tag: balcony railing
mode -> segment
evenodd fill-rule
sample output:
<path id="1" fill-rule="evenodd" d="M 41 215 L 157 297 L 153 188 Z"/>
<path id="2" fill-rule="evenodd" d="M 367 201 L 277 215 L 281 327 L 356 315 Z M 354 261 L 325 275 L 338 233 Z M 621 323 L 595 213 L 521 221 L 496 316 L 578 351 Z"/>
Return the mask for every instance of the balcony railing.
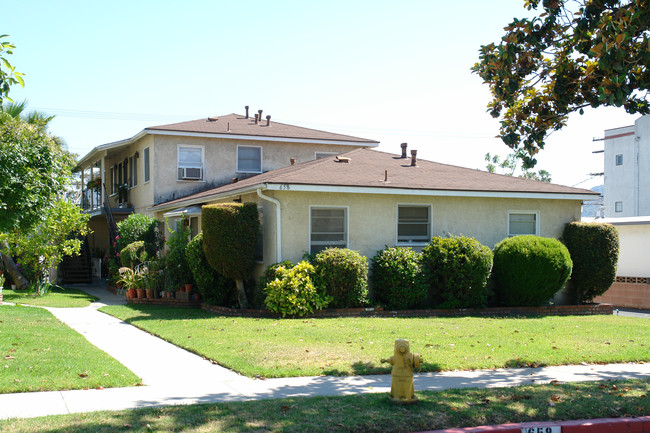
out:
<path id="1" fill-rule="evenodd" d="M 89 189 L 84 189 L 82 193 L 81 202 L 81 206 L 83 210 L 93 210 L 97 209 L 102 208 L 101 193 L 99 187 Z"/>

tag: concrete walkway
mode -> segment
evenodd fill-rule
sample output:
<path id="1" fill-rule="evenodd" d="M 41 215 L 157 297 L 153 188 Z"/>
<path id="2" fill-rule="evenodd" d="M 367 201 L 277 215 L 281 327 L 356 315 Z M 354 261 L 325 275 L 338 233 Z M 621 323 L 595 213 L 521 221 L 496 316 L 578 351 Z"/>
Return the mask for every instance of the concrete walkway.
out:
<path id="1" fill-rule="evenodd" d="M 0 394 L 0 419 L 86 412 L 101 410 L 116 410 L 165 405 L 254 400 L 272 398 L 343 395 L 366 393 L 387 393 L 390 389 L 390 375 L 339 377 L 307 377 L 260 380 L 251 379 L 214 364 L 97 310 L 100 306 L 125 303 L 124 298 L 114 295 L 99 287 L 79 286 L 84 290 L 101 299 L 85 308 L 49 308 L 55 316 L 83 335 L 93 344 L 115 358 L 141 378 L 144 385 L 140 387 L 8 394 Z M 570 382 L 650 377 L 650 363 L 639 364 L 590 365 L 452 372 L 417 374 L 415 380 L 416 390 L 438 390 L 450 388 L 481 387 L 499 387 L 546 383 L 551 381 Z M 182 365 L 183 375 L 168 374 Z"/>

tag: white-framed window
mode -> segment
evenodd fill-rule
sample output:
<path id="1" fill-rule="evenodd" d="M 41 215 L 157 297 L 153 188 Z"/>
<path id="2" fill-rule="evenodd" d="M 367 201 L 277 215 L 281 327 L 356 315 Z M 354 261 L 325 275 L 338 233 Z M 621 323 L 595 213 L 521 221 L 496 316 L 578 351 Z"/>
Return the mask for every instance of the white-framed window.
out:
<path id="1" fill-rule="evenodd" d="M 620 166 L 623 165 L 623 154 L 617 154 L 615 157 L 615 164 L 616 166 Z"/>
<path id="2" fill-rule="evenodd" d="M 150 148 L 148 147 L 144 149 L 143 153 L 144 175 L 144 183 L 146 183 L 150 181 Z"/>
<path id="3" fill-rule="evenodd" d="M 397 244 L 425 244 L 431 240 L 431 205 L 402 204 L 398 204 L 397 209 Z"/>
<path id="4" fill-rule="evenodd" d="M 203 180 L 204 174 L 204 146 L 188 145 L 178 145 L 178 149 L 177 180 Z"/>
<path id="5" fill-rule="evenodd" d="M 622 212 L 623 210 L 623 205 L 622 201 L 618 201 L 616 202 L 615 203 L 615 212 Z"/>
<path id="6" fill-rule="evenodd" d="M 539 228 L 539 211 L 508 211 L 508 236 L 525 235 L 538 235 L 540 231 Z"/>
<path id="7" fill-rule="evenodd" d="M 338 153 L 334 152 L 315 152 L 315 159 L 321 159 L 323 158 L 334 157 L 338 155 Z"/>
<path id="8" fill-rule="evenodd" d="M 255 146 L 237 146 L 237 172 L 250 173 L 262 173 L 262 148 Z"/>
<path id="9" fill-rule="evenodd" d="M 315 254 L 329 247 L 347 248 L 348 242 L 348 207 L 343 207 L 315 206 L 310 208 L 310 254 Z"/>
<path id="10" fill-rule="evenodd" d="M 128 184 L 129 188 L 133 188 L 133 187 L 137 186 L 137 159 L 134 157 L 136 156 L 132 156 L 128 158 Z"/>

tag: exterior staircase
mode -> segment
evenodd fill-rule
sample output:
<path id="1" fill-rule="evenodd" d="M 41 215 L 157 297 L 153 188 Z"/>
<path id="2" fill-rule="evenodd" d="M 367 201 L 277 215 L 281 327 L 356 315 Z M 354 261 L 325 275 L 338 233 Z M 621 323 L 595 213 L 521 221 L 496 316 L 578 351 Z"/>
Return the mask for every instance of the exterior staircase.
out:
<path id="1" fill-rule="evenodd" d="M 62 266 L 63 284 L 88 283 L 92 283 L 92 272 L 89 247 L 87 238 L 84 238 L 80 249 L 80 254 L 77 256 L 67 256 L 63 258 Z"/>

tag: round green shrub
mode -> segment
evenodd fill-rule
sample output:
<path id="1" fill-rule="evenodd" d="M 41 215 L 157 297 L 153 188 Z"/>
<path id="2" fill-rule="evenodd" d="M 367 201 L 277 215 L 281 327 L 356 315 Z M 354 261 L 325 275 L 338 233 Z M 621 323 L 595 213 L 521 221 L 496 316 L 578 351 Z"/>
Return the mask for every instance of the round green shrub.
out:
<path id="1" fill-rule="evenodd" d="M 506 238 L 495 246 L 493 275 L 495 279 L 497 288 L 497 296 L 501 302 L 508 306 L 539 306 L 550 300 L 564 285 L 570 276 L 573 266 L 569 251 L 559 240 L 530 235 L 525 235 Z"/>
<path id="2" fill-rule="evenodd" d="M 562 239 L 570 254 L 573 262 L 573 269 L 569 291 L 576 302 L 580 303 L 592 301 L 594 297 L 599 296 L 606 292 L 615 281 L 619 252 L 619 238 L 617 229 L 612 224 L 573 222 L 565 226 Z"/>
<path id="3" fill-rule="evenodd" d="M 335 248 L 327 248 L 316 255 L 312 262 L 316 271 L 314 280 L 317 288 L 333 298 L 329 307 L 336 308 L 346 308 L 363 306 L 368 303 L 368 291 L 367 284 L 368 280 L 367 259 L 354 250 Z"/>
<path id="4" fill-rule="evenodd" d="M 412 308 L 420 304 L 426 297 L 428 290 L 421 263 L 421 254 L 408 247 L 386 247 L 375 255 L 371 261 L 371 279 L 374 297 L 380 303 L 388 309 L 399 310 Z"/>
<path id="5" fill-rule="evenodd" d="M 133 269 L 144 261 L 146 261 L 146 254 L 142 254 L 145 252 L 144 244 L 145 245 L 143 241 L 136 241 L 130 243 L 126 246 L 120 251 L 120 261 L 123 267 L 127 267 Z"/>
<path id="6" fill-rule="evenodd" d="M 441 308 L 457 308 L 486 307 L 488 297 L 487 282 L 493 262 L 493 255 L 490 249 L 473 238 L 462 236 L 440 237 L 434 237 L 422 250 L 422 264 L 429 289 L 428 306 L 437 306 Z"/>
<path id="7" fill-rule="evenodd" d="M 228 306 L 234 293 L 234 282 L 218 274 L 208 263 L 203 250 L 203 234 L 200 233 L 188 243 L 186 250 L 187 261 L 195 282 L 197 290 L 205 302 L 209 304 L 223 306 Z"/>
<path id="8" fill-rule="evenodd" d="M 119 237 L 118 238 L 118 249 L 122 249 L 127 245 L 136 241 L 143 241 L 147 252 L 150 257 L 155 256 L 158 251 L 162 249 L 163 243 L 162 236 L 160 232 L 160 222 L 153 217 L 137 213 L 133 213 L 124 220 L 117 223 Z"/>
<path id="9" fill-rule="evenodd" d="M 315 270 L 313 265 L 305 261 L 303 261 L 292 267 L 286 268 L 281 265 L 275 268 L 276 278 L 268 282 L 264 289 L 266 306 L 270 311 L 282 314 L 282 316 L 304 316 L 312 313 L 313 311 L 325 308 L 330 300 L 330 297 L 321 294 L 314 285 L 311 278 L 314 274 Z"/>

